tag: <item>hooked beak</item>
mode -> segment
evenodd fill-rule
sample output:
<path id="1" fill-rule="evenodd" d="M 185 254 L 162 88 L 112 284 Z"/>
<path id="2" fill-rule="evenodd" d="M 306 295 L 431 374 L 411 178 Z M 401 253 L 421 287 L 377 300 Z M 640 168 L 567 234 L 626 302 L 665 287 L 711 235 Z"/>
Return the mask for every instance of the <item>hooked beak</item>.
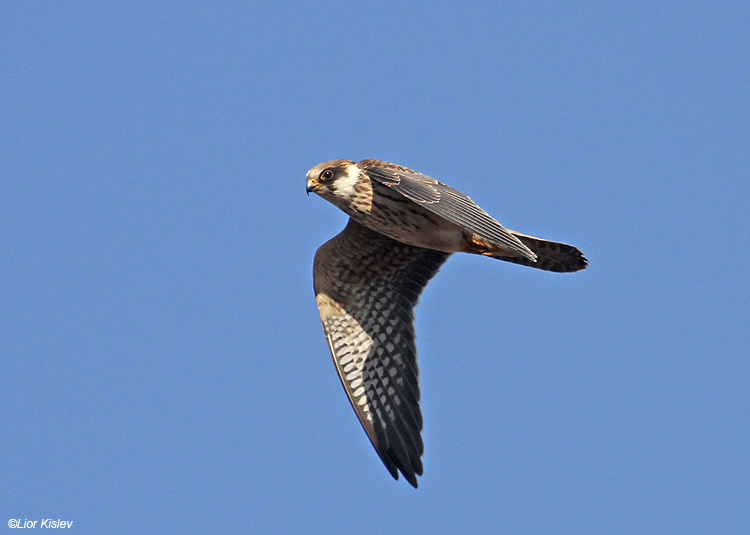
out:
<path id="1" fill-rule="evenodd" d="M 312 192 L 314 192 L 318 190 L 321 186 L 321 185 L 317 180 L 313 179 L 308 179 L 306 185 L 306 191 L 308 195 Z"/>

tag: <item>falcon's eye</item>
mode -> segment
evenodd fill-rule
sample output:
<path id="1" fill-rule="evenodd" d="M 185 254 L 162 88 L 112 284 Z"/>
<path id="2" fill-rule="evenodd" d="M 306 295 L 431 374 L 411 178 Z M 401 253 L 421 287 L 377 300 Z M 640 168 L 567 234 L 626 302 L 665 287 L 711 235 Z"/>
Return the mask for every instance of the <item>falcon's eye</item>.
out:
<path id="1" fill-rule="evenodd" d="M 329 169 L 326 169 L 321 173 L 320 178 L 321 181 L 328 181 L 332 179 L 334 175 L 333 171 Z"/>

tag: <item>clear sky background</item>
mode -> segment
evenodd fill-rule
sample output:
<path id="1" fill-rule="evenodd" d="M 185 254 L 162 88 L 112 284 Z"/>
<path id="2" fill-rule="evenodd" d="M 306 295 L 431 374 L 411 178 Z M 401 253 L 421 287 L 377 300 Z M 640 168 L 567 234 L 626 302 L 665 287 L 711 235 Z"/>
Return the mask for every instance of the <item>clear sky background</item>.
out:
<path id="1" fill-rule="evenodd" d="M 750 9 L 747 2 L 305 2 L 94 2 L 3 2 L 0 11 L 0 532 L 9 518 L 69 520 L 77 533 L 281 533 L 747 534 L 750 527 L 749 209 L 750 192 Z M 389 160 L 427 173 L 466 193 L 510 229 L 573 244 L 584 250 L 592 266 L 579 274 L 560 275 L 467 255 L 454 255 L 428 287 L 416 312 L 424 419 L 425 471 L 418 490 L 389 476 L 361 429 L 337 378 L 320 326 L 312 290 L 311 263 L 317 247 L 343 228 L 347 216 L 318 197 L 304 195 L 304 175 L 312 165 L 335 158 Z"/>

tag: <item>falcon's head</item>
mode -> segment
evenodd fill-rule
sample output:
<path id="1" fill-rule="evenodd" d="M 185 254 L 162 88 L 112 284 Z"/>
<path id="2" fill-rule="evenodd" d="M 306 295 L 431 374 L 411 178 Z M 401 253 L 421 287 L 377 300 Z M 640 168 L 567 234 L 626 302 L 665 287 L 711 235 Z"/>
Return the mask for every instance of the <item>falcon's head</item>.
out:
<path id="1" fill-rule="evenodd" d="M 334 160 L 319 164 L 309 170 L 306 176 L 306 193 L 314 192 L 340 208 L 345 209 L 353 200 L 357 193 L 356 186 L 360 183 L 363 171 L 351 160 Z"/>

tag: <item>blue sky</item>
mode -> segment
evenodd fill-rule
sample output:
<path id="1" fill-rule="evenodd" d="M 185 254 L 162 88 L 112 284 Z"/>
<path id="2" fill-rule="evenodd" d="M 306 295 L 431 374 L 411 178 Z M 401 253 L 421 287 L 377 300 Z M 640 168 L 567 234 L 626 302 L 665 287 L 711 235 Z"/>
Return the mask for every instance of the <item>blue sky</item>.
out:
<path id="1" fill-rule="evenodd" d="M 0 376 L 0 474 L 0 520 L 61 518 L 79 533 L 181 532 L 266 533 L 746 533 L 750 524 L 750 368 L 748 361 L 750 148 L 750 9 L 745 2 L 617 2 L 218 3 L 22 2 L 0 6 Z M 315 163 L 336 158 L 389 160 L 423 171 L 470 195 L 503 224 L 518 231 L 574 244 L 587 253 L 591 269 L 572 275 L 546 273 L 485 258 L 455 255 L 427 288 L 416 312 L 424 419 L 425 471 L 418 490 L 391 479 L 364 435 L 337 378 L 324 340 L 312 292 L 311 267 L 315 249 L 344 226 L 346 215 L 304 190 L 304 175 Z"/>

